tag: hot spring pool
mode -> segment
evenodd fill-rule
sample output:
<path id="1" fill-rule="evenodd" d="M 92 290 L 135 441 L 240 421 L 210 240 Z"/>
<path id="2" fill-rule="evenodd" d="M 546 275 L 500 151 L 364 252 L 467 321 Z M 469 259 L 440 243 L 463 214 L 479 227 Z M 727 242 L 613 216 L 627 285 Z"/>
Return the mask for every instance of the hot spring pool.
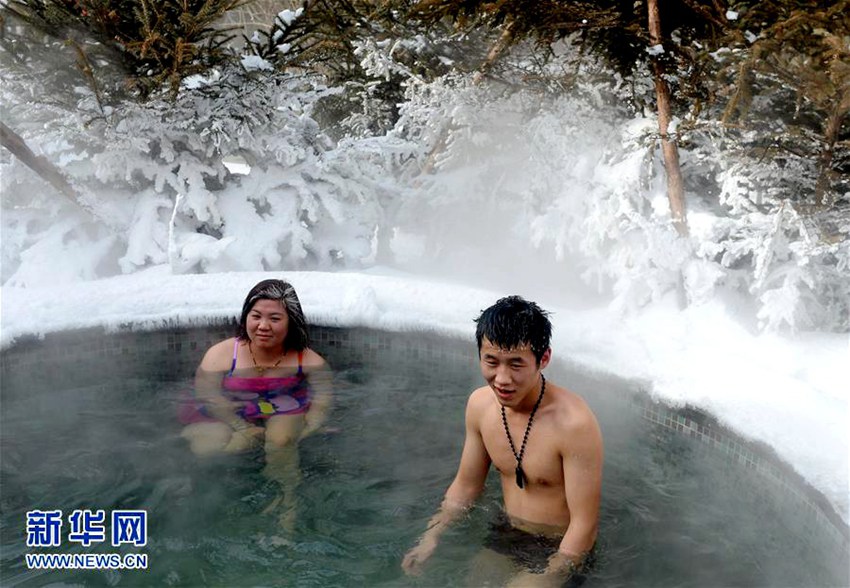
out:
<path id="1" fill-rule="evenodd" d="M 276 496 L 277 487 L 264 476 L 261 453 L 198 461 L 180 437 L 175 405 L 205 347 L 232 332 L 224 326 L 178 332 L 105 334 L 93 331 L 52 335 L 44 341 L 29 341 L 3 352 L 0 484 L 0 583 L 4 586 L 462 586 L 499 507 L 498 479 L 492 473 L 485 495 L 469 516 L 446 534 L 422 577 L 411 579 L 401 573 L 400 560 L 422 531 L 453 477 L 462 444 L 464 403 L 469 390 L 480 384 L 473 343 L 441 340 L 432 336 L 313 328 L 314 346 L 336 370 L 335 403 L 327 425 L 337 430 L 313 436 L 300 445 L 303 479 L 298 489 L 298 515 L 292 533 L 282 532 L 273 513 L 263 512 Z M 606 452 L 597 563 L 584 586 L 848 586 L 847 530 L 824 501 L 780 463 L 694 411 L 673 411 L 648 399 L 636 383 L 579 374 L 554 361 L 546 374 L 583 395 L 598 415 L 605 440 Z M 59 548 L 26 547 L 26 512 L 34 509 L 72 511 L 76 509 L 145 509 L 148 513 L 147 546 L 136 548 L 96 545 L 86 548 L 64 541 Z M 149 568 L 143 571 L 29 571 L 23 554 L 40 552 L 135 552 L 148 554 Z"/>

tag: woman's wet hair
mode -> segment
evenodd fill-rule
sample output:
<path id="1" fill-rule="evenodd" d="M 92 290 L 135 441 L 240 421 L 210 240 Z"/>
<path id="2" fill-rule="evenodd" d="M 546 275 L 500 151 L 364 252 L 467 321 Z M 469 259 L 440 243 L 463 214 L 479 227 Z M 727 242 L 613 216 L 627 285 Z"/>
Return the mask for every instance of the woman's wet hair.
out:
<path id="1" fill-rule="evenodd" d="M 248 340 L 247 321 L 248 314 L 259 300 L 271 300 L 280 302 L 284 307 L 287 313 L 289 322 L 286 336 L 283 345 L 285 350 L 301 351 L 308 346 L 309 340 L 306 322 L 300 302 L 294 287 L 287 282 L 277 279 L 268 279 L 260 282 L 251 289 L 245 299 L 238 325 L 237 336 L 243 340 Z"/>
<path id="2" fill-rule="evenodd" d="M 536 303 L 528 301 L 519 296 L 509 296 L 500 299 L 490 307 L 484 310 L 476 320 L 476 337 L 479 355 L 484 337 L 501 349 L 515 349 L 525 345 L 529 345 L 538 365 L 550 344 L 552 326 L 548 317 L 549 313 L 541 309 Z"/>

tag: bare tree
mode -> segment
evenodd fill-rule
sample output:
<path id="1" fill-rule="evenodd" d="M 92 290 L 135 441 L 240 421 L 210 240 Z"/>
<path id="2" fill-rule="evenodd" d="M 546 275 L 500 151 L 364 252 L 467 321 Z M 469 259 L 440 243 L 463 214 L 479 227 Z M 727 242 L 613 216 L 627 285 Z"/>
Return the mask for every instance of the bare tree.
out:
<path id="1" fill-rule="evenodd" d="M 671 106 L 670 91 L 664 76 L 664 68 L 657 51 L 653 51 L 651 58 L 656 94 L 658 121 L 662 152 L 667 179 L 667 194 L 673 223 L 680 236 L 687 236 L 689 232 L 687 222 L 684 195 L 684 185 L 679 160 L 678 146 L 675 138 L 671 138 L 669 131 L 671 119 Z M 662 40 L 660 16 L 657 0 L 648 0 L 648 26 L 651 47 L 656 48 L 662 47 Z"/>

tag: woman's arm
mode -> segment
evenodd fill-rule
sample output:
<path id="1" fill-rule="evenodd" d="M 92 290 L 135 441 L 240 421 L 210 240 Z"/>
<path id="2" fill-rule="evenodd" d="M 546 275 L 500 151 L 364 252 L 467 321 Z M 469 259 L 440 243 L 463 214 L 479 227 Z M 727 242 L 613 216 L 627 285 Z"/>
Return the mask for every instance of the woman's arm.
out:
<path id="1" fill-rule="evenodd" d="M 236 340 L 231 338 L 212 346 L 205 354 L 195 374 L 195 395 L 204 405 L 206 412 L 210 415 L 231 427 L 236 432 L 244 432 L 253 429 L 262 429 L 254 426 L 240 417 L 236 413 L 236 405 L 225 397 L 222 393 L 222 377 L 230 368 L 232 361 L 232 351 Z"/>
<path id="2" fill-rule="evenodd" d="M 303 438 L 317 431 L 326 420 L 332 404 L 333 396 L 332 390 L 333 376 L 331 369 L 321 356 L 308 348 L 305 353 L 304 361 L 308 380 L 313 392 L 310 409 L 305 416 L 306 425 L 299 436 Z"/>

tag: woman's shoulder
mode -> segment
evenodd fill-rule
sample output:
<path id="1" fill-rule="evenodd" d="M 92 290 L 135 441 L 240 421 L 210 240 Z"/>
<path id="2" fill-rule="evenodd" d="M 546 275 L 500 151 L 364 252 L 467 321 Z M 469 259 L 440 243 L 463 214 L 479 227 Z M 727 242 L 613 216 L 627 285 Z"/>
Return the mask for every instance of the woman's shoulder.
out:
<path id="1" fill-rule="evenodd" d="M 233 357 L 233 350 L 236 339 L 234 336 L 213 345 L 206 352 L 201 363 L 201 367 L 206 370 L 213 371 L 221 371 L 230 369 Z"/>
<path id="2" fill-rule="evenodd" d="M 322 367 L 326 366 L 326 362 L 323 357 L 309 347 L 303 350 L 302 360 L 302 364 L 306 367 Z"/>

